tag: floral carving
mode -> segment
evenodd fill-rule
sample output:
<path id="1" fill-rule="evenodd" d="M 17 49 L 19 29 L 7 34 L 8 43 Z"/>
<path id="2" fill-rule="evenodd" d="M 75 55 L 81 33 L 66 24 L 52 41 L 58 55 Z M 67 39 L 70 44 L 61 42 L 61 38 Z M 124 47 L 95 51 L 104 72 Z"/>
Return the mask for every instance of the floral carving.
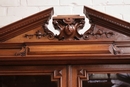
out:
<path id="1" fill-rule="evenodd" d="M 37 31 L 33 34 L 25 34 L 25 37 L 30 39 L 34 37 L 32 36 L 36 36 L 37 39 L 41 39 L 42 37 L 47 36 L 48 39 L 54 39 L 54 33 L 50 31 L 47 27 L 47 25 L 46 23 L 43 27 L 43 29 L 44 33 L 43 33 L 40 31 L 39 30 Z"/>
<path id="2" fill-rule="evenodd" d="M 95 39 L 103 37 L 101 38 L 109 38 L 113 36 L 114 34 L 114 32 L 110 31 L 108 31 L 104 29 L 97 28 L 93 23 L 91 27 L 88 31 L 87 31 L 84 33 L 83 38 L 84 39 L 86 40 L 91 38 L 95 38 Z"/>
<path id="3" fill-rule="evenodd" d="M 42 34 L 43 33 L 38 30 L 35 34 L 25 34 L 25 37 L 30 39 L 34 37 L 32 36 L 36 36 L 37 39 L 40 39 L 44 36 L 46 35 Z"/>

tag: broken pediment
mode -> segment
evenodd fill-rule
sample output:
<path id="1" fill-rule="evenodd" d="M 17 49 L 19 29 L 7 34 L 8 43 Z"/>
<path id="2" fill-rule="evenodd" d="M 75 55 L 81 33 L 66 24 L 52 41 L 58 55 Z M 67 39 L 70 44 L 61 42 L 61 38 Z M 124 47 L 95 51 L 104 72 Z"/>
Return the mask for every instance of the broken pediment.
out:
<path id="1" fill-rule="evenodd" d="M 76 15 L 62 15 L 54 16 L 52 19 L 53 26 L 58 32 L 59 30 L 59 35 L 55 34 L 53 30 L 48 28 L 48 23 L 52 16 L 54 11 L 53 12 L 53 8 L 50 8 L 48 9 L 26 18 L 1 28 L 0 33 L 0 42 L 16 42 L 20 43 L 27 42 L 42 42 L 51 40 L 51 41 L 55 40 L 57 41 L 61 40 L 63 41 L 67 40 L 71 41 L 76 40 L 98 40 L 105 41 L 103 40 L 110 41 L 115 41 L 126 40 L 130 40 L 130 23 L 124 21 L 113 17 L 95 10 L 88 7 L 84 6 L 84 13 L 89 20 L 91 27 L 88 29 L 82 34 L 81 34 L 77 31 L 82 30 L 85 24 L 85 18 L 84 16 Z"/>
<path id="2" fill-rule="evenodd" d="M 50 30 L 48 27 L 48 23 L 53 14 L 53 8 L 50 8 L 48 9 L 26 18 L 1 28 L 0 33 L 0 42 L 16 42 L 20 43 L 25 42 L 42 42 L 52 40 L 50 41 L 57 40 L 55 41 L 62 40 L 62 41 L 69 40 L 98 40 L 105 41 L 103 40 L 110 41 L 115 41 L 126 40 L 130 40 L 130 32 L 129 34 L 130 28 L 130 23 L 126 22 L 108 15 L 95 10 L 87 7 L 85 5 L 84 9 L 84 13 L 89 20 L 89 21 L 91 25 L 90 29 L 86 29 L 86 32 L 82 34 L 81 34 L 77 31 L 82 30 L 85 24 L 85 18 L 84 16 L 76 15 L 61 15 L 55 16 L 52 18 L 53 22 L 53 26 L 58 32 L 59 30 L 59 35 L 54 34 L 54 33 L 51 28 Z"/>
<path id="3" fill-rule="evenodd" d="M 83 11 L 85 15 L 85 16 L 80 16 L 81 15 L 58 15 L 53 17 L 52 16 L 54 12 L 53 8 L 50 8 L 21 20 L 6 26 L 0 29 L 0 58 L 6 58 L 7 60 L 11 58 L 15 61 L 16 57 L 23 61 L 23 58 L 27 58 L 27 60 L 33 60 L 35 61 L 38 57 L 38 61 L 43 60 L 49 61 L 54 60 L 64 61 L 64 63 L 70 63 L 67 59 L 73 60 L 76 61 L 80 59 L 78 58 L 82 58 L 83 60 L 82 62 L 87 63 L 84 60 L 88 60 L 91 62 L 90 58 L 93 60 L 97 59 L 101 60 L 103 59 L 105 60 L 101 63 L 116 62 L 118 61 L 113 61 L 113 59 L 124 58 L 129 59 L 130 49 L 130 23 L 124 21 L 108 15 L 95 10 L 85 6 Z M 87 19 L 88 17 L 91 27 L 88 29 L 82 34 L 79 33 L 79 30 L 83 29 L 84 25 L 85 27 L 85 17 L 86 15 Z M 49 20 L 52 18 L 52 23 L 55 30 L 59 31 L 59 34 L 55 34 L 48 26 Z M 123 62 L 120 59 L 119 62 Z"/>

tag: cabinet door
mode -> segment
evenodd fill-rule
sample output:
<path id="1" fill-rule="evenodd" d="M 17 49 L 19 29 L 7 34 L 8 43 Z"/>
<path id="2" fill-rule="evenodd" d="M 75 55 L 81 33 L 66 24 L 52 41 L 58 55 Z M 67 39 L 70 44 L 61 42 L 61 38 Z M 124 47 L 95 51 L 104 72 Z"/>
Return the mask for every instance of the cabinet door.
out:
<path id="1" fill-rule="evenodd" d="M 67 87 L 66 84 L 67 84 L 66 81 L 66 68 L 68 67 L 64 66 L 0 66 L 0 85 L 1 85 L 0 87 Z"/>
<path id="2" fill-rule="evenodd" d="M 73 72 L 72 76 L 73 82 L 72 80 L 73 84 L 72 82 L 73 87 L 129 87 L 130 85 L 130 65 L 122 65 L 124 64 L 117 65 L 113 64 L 115 65 L 76 65 L 72 66 L 72 74 Z"/>

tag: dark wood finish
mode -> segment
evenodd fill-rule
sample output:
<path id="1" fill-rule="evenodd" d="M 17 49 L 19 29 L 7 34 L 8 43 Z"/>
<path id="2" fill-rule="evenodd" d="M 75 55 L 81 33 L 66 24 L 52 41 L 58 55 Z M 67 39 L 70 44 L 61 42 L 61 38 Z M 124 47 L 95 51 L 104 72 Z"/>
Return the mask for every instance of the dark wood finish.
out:
<path id="1" fill-rule="evenodd" d="M 82 87 L 86 86 L 81 83 L 84 81 L 89 81 L 88 77 L 89 73 L 105 73 L 109 75 L 113 73 L 130 73 L 130 32 L 129 34 L 130 29 L 130 25 L 129 23 L 92 9 L 85 6 L 84 9 L 84 13 L 90 22 L 91 26 L 88 30 L 86 30 L 84 34 L 79 34 L 78 30 L 83 28 L 85 24 L 85 17 L 78 15 L 60 15 L 53 17 L 53 25 L 56 30 L 59 30 L 59 35 L 55 35 L 53 31 L 47 27 L 49 19 L 53 16 L 53 7 L 26 18 L 1 28 L 0 32 L 0 86 L 2 81 L 6 82 L 7 81 L 6 77 L 10 76 L 11 78 L 20 76 L 19 80 L 23 78 L 24 80 L 27 76 L 34 76 L 33 80 L 37 80 L 35 77 L 42 76 L 40 77 L 49 76 L 52 78 L 46 81 L 50 83 L 56 82 L 58 87 Z M 109 78 L 107 82 L 102 85 L 112 85 Z M 12 87 L 15 85 L 6 83 Z M 35 87 L 35 85 L 31 86 L 32 85 L 23 85 L 28 86 Z M 31 77 L 29 77 L 30 81 L 32 80 Z M 6 80 L 1 79 L 1 78 L 5 78 Z M 44 79 L 42 79 L 38 82 L 40 82 Z M 48 78 L 45 77 L 44 80 Z"/>

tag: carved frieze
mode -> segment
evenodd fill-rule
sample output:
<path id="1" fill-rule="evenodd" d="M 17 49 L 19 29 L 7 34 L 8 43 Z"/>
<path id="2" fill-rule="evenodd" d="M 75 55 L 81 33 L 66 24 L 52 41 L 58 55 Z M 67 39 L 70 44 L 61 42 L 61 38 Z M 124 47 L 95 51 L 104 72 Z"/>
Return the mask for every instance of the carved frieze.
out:
<path id="1" fill-rule="evenodd" d="M 25 37 L 31 39 L 34 37 L 32 36 L 36 36 L 37 39 L 41 39 L 44 35 L 45 37 L 45 34 L 42 34 L 42 32 L 38 30 L 39 31 L 37 31 L 33 34 L 25 34 Z"/>

